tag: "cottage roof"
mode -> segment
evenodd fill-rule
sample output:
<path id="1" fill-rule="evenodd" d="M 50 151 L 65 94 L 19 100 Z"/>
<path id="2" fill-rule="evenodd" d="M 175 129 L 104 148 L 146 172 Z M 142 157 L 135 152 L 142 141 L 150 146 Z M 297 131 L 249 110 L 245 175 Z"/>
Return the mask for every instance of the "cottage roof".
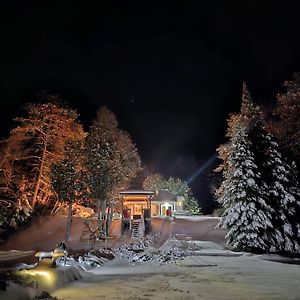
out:
<path id="1" fill-rule="evenodd" d="M 139 190 L 129 189 L 131 190 L 125 190 L 120 192 L 119 194 L 123 196 L 130 195 L 145 195 L 150 196 L 154 195 L 154 192 L 153 191 Z"/>
<path id="2" fill-rule="evenodd" d="M 162 201 L 160 202 L 169 201 L 176 201 L 177 197 L 177 195 L 168 191 L 159 191 L 158 194 L 155 195 L 153 199 L 155 201 Z"/>

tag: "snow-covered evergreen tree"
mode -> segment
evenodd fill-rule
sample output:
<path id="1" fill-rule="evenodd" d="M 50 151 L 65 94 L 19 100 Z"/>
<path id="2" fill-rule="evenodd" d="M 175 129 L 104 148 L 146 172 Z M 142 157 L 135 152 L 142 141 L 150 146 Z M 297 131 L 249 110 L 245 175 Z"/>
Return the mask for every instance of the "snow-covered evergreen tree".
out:
<path id="1" fill-rule="evenodd" d="M 226 209 L 218 226 L 228 230 L 226 237 L 228 244 L 237 250 L 252 251 L 256 252 L 269 250 L 269 238 L 268 233 L 272 231 L 272 208 L 264 201 L 265 192 L 260 185 L 261 181 L 261 177 L 254 160 L 254 156 L 251 150 L 251 145 L 248 138 L 247 126 L 238 126 L 231 142 L 230 153 L 228 159 L 228 170 L 224 173 L 225 179 L 222 184 L 222 193 L 220 196 L 219 201 Z"/>
<path id="2" fill-rule="evenodd" d="M 297 177 L 292 178 L 291 173 L 291 168 L 279 151 L 278 144 L 273 141 L 273 137 L 267 132 L 264 118 L 262 112 L 258 106 L 254 104 L 244 82 L 241 113 L 241 119 L 246 120 L 249 131 L 249 139 L 252 143 L 252 149 L 254 156 L 255 162 L 262 176 L 262 183 L 266 188 L 266 202 L 273 208 L 272 221 L 274 229 L 272 236 L 272 244 L 269 250 L 273 252 L 298 253 L 300 248 L 297 240 L 297 225 L 295 213 L 299 206 L 299 190 L 297 186 Z"/>
<path id="3" fill-rule="evenodd" d="M 78 197 L 83 195 L 85 187 L 84 172 L 83 143 L 84 135 L 82 135 L 82 140 L 80 141 L 67 143 L 65 150 L 65 159 L 61 162 L 52 168 L 52 184 L 55 191 L 60 201 L 68 202 L 68 216 L 66 234 L 65 238 L 65 242 L 68 242 L 70 235 L 71 231 L 72 215 L 72 208 L 73 204 Z"/>
<path id="4" fill-rule="evenodd" d="M 267 188 L 268 194 L 267 196 L 269 204 L 273 207 L 274 211 L 272 221 L 275 229 L 273 233 L 271 252 L 300 253 L 300 248 L 298 240 L 298 227 L 299 221 L 296 220 L 295 215 L 296 211 L 300 209 L 300 192 L 296 177 L 293 176 L 293 169 L 283 158 L 278 149 L 278 144 L 272 140 L 272 136 L 265 131 L 264 128 L 256 128 L 256 133 L 260 132 L 260 141 L 258 141 L 262 159 L 260 168 Z"/>
<path id="5" fill-rule="evenodd" d="M 131 180 L 140 168 L 140 158 L 136 147 L 128 133 L 122 130 L 118 126 L 118 122 L 116 116 L 109 110 L 103 106 L 97 113 L 85 142 L 85 154 L 86 160 L 85 164 L 87 169 L 88 177 L 91 194 L 97 205 L 97 211 L 100 228 L 100 210 L 102 213 L 102 220 L 107 220 L 107 210 L 111 214 L 116 195 L 123 189 L 127 188 Z"/>
<path id="6" fill-rule="evenodd" d="M 261 110 L 252 100 L 244 82 L 243 89 L 241 113 L 232 115 L 228 122 L 229 127 L 226 134 L 230 138 L 230 142 L 218 148 L 219 156 L 223 162 L 216 171 L 223 171 L 224 181 L 216 193 L 225 210 L 220 226 L 229 229 L 228 236 L 228 242 L 233 248 L 256 251 L 260 250 L 273 252 L 290 253 L 299 253 L 299 230 L 300 226 L 295 213 L 300 210 L 300 193 L 298 185 L 295 165 L 290 166 L 280 153 L 278 149 L 278 144 L 274 142 L 272 136 L 265 130 L 265 122 Z M 251 216 L 255 220 L 258 231 L 249 235 L 248 227 L 245 227 L 245 216 Z M 240 243 L 240 237 L 251 237 L 253 244 L 258 239 L 264 242 L 258 247 L 248 247 Z M 253 183 L 252 189 L 247 187 L 248 177 L 243 172 L 238 171 L 240 177 L 236 176 L 238 170 L 247 170 L 243 166 L 247 161 L 252 175 Z M 236 202 L 240 195 L 244 195 L 247 200 Z M 245 213 L 241 217 L 240 209 Z M 244 160 L 240 162 L 237 158 Z"/>

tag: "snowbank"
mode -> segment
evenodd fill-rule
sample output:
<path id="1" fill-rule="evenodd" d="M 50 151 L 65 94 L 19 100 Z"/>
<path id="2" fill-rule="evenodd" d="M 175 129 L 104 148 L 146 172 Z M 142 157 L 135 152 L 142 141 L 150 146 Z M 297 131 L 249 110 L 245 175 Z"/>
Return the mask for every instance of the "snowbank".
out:
<path id="1" fill-rule="evenodd" d="M 100 267 L 106 262 L 109 260 L 114 258 L 114 256 L 110 250 L 103 250 L 99 251 L 91 251 L 83 255 L 73 255 L 65 259 L 63 258 L 57 261 L 57 265 L 60 266 L 72 266 L 85 271 L 98 267 Z"/>
<path id="2" fill-rule="evenodd" d="M 89 275 L 86 271 L 96 268 L 102 267 L 104 263 L 113 258 L 111 251 L 91 251 L 85 254 L 79 255 L 73 255 L 67 258 L 65 262 L 63 257 L 56 262 L 56 267 L 52 268 L 43 263 L 30 265 L 24 264 L 19 264 L 17 267 L 17 271 L 11 275 L 9 279 L 3 284 L 7 286 L 0 292 L 0 299 L 19 300 L 34 299 L 37 297 L 41 297 L 37 299 L 45 299 L 41 296 L 47 296 L 49 291 L 51 292 L 69 283 L 79 280 Z M 53 299 L 50 296 L 46 299 Z"/>

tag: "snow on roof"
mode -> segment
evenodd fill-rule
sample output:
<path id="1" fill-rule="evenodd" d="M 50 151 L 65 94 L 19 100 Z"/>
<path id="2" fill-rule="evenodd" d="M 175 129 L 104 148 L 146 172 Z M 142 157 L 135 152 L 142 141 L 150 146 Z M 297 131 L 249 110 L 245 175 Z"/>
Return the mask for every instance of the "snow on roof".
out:
<path id="1" fill-rule="evenodd" d="M 153 200 L 158 201 L 176 201 L 177 197 L 177 195 L 175 195 L 175 194 L 168 191 L 159 191 L 159 193 L 158 194 L 154 196 Z"/>

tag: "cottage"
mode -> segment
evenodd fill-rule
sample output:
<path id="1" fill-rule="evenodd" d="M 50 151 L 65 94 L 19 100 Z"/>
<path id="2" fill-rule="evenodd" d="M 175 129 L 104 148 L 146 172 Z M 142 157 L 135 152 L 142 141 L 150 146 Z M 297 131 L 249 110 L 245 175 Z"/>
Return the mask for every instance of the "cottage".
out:
<path id="1" fill-rule="evenodd" d="M 183 206 L 184 198 L 176 195 L 167 191 L 155 191 L 157 192 L 142 190 L 127 190 L 120 192 L 120 197 L 122 208 L 124 218 L 135 218 L 144 217 L 145 215 L 149 216 L 158 216 L 160 215 L 165 216 L 168 214 L 172 214 L 183 211 Z"/>

